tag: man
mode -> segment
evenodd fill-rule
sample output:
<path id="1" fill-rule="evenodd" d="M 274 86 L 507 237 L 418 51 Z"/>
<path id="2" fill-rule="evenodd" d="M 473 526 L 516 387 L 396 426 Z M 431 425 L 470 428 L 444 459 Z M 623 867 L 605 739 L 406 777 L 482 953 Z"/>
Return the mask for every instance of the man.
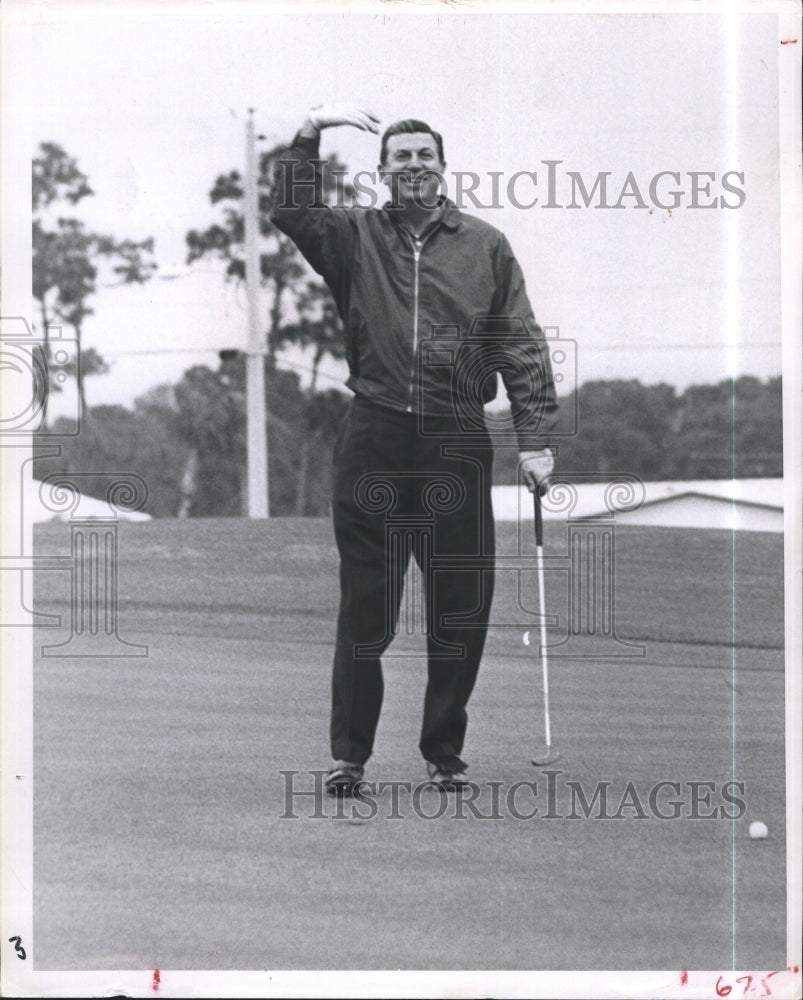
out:
<path id="1" fill-rule="evenodd" d="M 428 675 L 420 743 L 430 780 L 449 790 L 466 783 L 466 764 L 460 759 L 467 725 L 466 707 L 476 679 L 486 635 L 493 592 L 494 528 L 490 496 L 492 447 L 485 425 L 475 412 L 494 396 L 498 370 L 511 402 L 524 480 L 530 490 L 542 489 L 554 465 L 546 436 L 557 408 L 547 347 L 527 298 L 522 273 L 503 234 L 484 222 L 461 213 L 441 192 L 445 164 L 442 137 L 423 122 L 412 119 L 392 124 L 382 136 L 379 175 L 393 196 L 384 208 L 327 208 L 321 200 L 320 130 L 345 124 L 377 134 L 379 119 L 365 109 L 336 104 L 314 108 L 279 163 L 273 222 L 290 237 L 331 290 L 343 322 L 353 401 L 334 454 L 333 520 L 340 561 L 341 597 L 332 680 L 331 748 L 335 763 L 325 779 L 328 792 L 349 795 L 359 784 L 372 749 L 384 692 L 380 658 L 396 630 L 403 582 L 411 553 L 421 568 L 426 609 Z"/>

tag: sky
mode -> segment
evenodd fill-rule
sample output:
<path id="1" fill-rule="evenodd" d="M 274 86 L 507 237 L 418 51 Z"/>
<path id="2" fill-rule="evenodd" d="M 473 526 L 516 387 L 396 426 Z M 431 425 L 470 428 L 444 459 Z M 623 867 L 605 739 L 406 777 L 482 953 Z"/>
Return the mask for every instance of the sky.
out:
<path id="1" fill-rule="evenodd" d="M 481 202 L 491 201 L 491 171 L 502 176 L 498 206 L 465 208 L 505 231 L 523 268 L 536 315 L 543 326 L 572 344 L 577 367 L 558 389 L 593 379 L 631 378 L 683 387 L 747 373 L 764 379 L 781 373 L 780 206 L 778 179 L 778 27 L 776 14 L 594 13 L 473 13 L 473 4 L 414 7 L 384 4 L 355 7 L 357 12 L 293 13 L 278 3 L 29 4 L 11 1 L 15 39 L 35 57 L 25 111 L 32 153 L 42 140 L 61 143 L 89 177 L 95 194 L 70 211 L 99 230 L 137 239 L 154 236 L 160 275 L 144 287 L 99 289 L 83 343 L 96 348 L 111 363 L 111 373 L 86 382 L 89 405 L 114 402 L 129 406 L 154 384 L 177 381 L 191 364 L 217 365 L 217 350 L 246 345 L 245 291 L 224 283 L 220 267 L 210 260 L 186 267 L 186 233 L 218 219 L 207 195 L 218 173 L 244 167 L 244 122 L 251 107 L 266 146 L 290 139 L 311 105 L 347 100 L 373 108 L 384 124 L 409 115 L 424 119 L 444 134 L 449 192 L 455 195 L 455 171 L 479 174 Z M 377 137 L 341 127 L 324 133 L 322 152 L 336 152 L 352 170 L 376 168 Z M 572 173 L 591 191 L 600 172 L 607 172 L 609 208 L 565 206 L 572 202 Z M 556 202 L 565 207 L 547 207 L 547 161 L 555 161 Z M 706 172 L 697 201 L 714 207 L 691 207 L 694 172 Z M 324 384 L 340 384 L 344 372 L 335 364 L 324 370 Z M 674 211 L 659 206 L 673 189 L 682 192 Z M 664 170 L 680 176 L 658 178 L 653 199 L 649 183 Z M 510 198 L 507 183 L 519 171 L 520 175 Z M 634 184 L 647 207 L 636 207 Z M 304 357 L 287 358 L 303 371 Z"/>

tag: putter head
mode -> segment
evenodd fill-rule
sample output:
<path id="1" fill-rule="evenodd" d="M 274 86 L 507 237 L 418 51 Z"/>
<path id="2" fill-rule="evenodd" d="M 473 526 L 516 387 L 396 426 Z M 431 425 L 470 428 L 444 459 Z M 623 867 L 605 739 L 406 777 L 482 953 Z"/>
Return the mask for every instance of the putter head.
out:
<path id="1" fill-rule="evenodd" d="M 553 748 L 546 748 L 542 749 L 533 757 L 532 761 L 533 765 L 537 767 L 546 766 L 555 762 L 561 757 L 561 753 Z"/>

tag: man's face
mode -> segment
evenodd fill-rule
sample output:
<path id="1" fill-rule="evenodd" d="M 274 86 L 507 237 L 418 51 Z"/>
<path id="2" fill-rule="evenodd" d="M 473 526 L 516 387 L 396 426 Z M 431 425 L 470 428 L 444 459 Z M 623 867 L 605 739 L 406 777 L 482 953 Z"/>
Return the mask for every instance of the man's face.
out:
<path id="1" fill-rule="evenodd" d="M 441 190 L 441 176 L 445 169 L 445 163 L 440 160 L 437 143 L 430 133 L 393 134 L 387 141 L 386 160 L 378 169 L 383 181 L 390 189 L 394 199 L 403 204 L 413 202 L 424 208 L 434 208 Z"/>

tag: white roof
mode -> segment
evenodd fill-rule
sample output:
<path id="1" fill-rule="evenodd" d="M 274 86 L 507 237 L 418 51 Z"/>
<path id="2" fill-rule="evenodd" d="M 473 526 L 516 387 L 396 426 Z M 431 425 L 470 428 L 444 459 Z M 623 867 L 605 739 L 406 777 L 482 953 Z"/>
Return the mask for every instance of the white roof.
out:
<path id="1" fill-rule="evenodd" d="M 73 503 L 66 493 L 58 494 L 66 501 L 60 504 L 54 496 L 51 508 L 43 502 L 40 488 L 43 484 L 38 481 L 32 480 L 25 485 L 23 516 L 28 523 L 39 523 L 51 521 L 66 521 L 83 518 L 113 518 L 123 521 L 148 521 L 152 519 L 152 515 L 136 510 L 130 510 L 117 506 L 112 507 L 107 501 L 81 494 L 80 499 Z"/>
<path id="2" fill-rule="evenodd" d="M 542 501 L 544 520 L 590 517 L 607 514 L 617 515 L 686 496 L 701 496 L 747 506 L 762 507 L 783 512 L 783 479 L 754 479 L 642 482 L 636 476 L 605 480 L 597 476 L 567 476 L 565 480 L 558 478 Z M 533 519 L 533 499 L 523 486 L 494 486 L 493 499 L 495 518 L 500 521 Z"/>
<path id="3" fill-rule="evenodd" d="M 698 480 L 667 482 L 660 482 L 645 484 L 648 488 L 647 503 L 691 493 L 734 501 L 761 505 L 783 510 L 783 478 L 763 479 L 707 480 Z"/>

